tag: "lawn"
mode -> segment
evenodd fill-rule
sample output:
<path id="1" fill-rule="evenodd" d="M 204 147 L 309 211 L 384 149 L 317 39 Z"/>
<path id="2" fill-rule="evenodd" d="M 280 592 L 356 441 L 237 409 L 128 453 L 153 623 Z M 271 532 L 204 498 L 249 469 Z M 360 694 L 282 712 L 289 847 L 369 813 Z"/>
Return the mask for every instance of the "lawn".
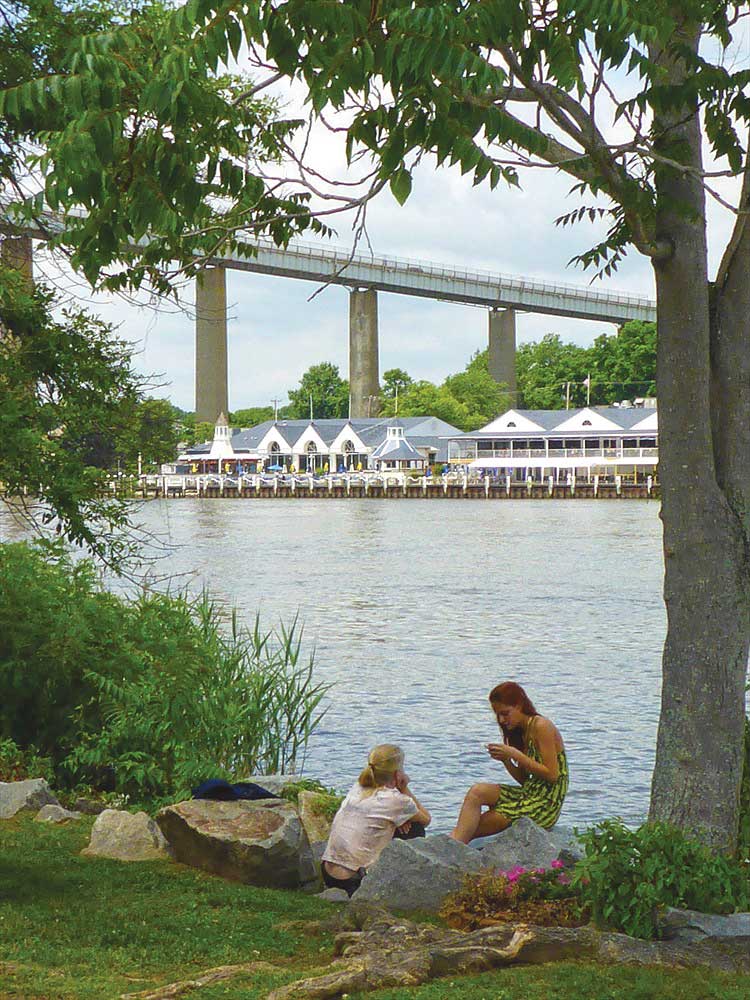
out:
<path id="1" fill-rule="evenodd" d="M 210 967 L 266 961 L 276 969 L 246 974 L 186 994 L 199 1000 L 252 1000 L 264 997 L 272 987 L 307 975 L 330 960 L 332 940 L 330 933 L 307 934 L 303 922 L 331 915 L 335 907 L 301 893 L 258 889 L 230 883 L 170 862 L 125 863 L 80 857 L 78 852 L 87 843 L 91 820 L 65 827 L 34 823 L 29 816 L 0 823 L 0 1000 L 103 1000 L 189 978 Z M 645 1000 L 654 997 L 678 1000 L 745 1000 L 750 994 L 750 977 L 612 967 L 570 962 L 541 967 L 516 968 L 470 977 L 446 980 L 409 990 L 384 990 L 369 995 L 375 1000 L 483 1000 Z"/>

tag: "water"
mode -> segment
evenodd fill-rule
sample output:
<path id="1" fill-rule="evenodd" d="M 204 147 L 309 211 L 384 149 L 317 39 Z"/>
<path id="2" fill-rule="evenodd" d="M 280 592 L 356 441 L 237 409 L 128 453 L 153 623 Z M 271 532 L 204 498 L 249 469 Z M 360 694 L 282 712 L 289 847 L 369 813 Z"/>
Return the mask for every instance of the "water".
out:
<path id="1" fill-rule="evenodd" d="M 371 745 L 398 741 L 405 749 L 414 792 L 433 813 L 434 830 L 450 830 L 466 788 L 475 781 L 510 780 L 502 767 L 489 761 L 481 745 L 499 738 L 486 698 L 493 685 L 508 678 L 524 684 L 538 709 L 557 724 L 567 745 L 572 783 L 559 825 L 566 829 L 617 814 L 632 824 L 645 818 L 659 707 L 661 647 L 666 627 L 661 595 L 662 565 L 658 504 L 650 502 L 554 502 L 254 500 L 244 501 L 186 500 L 149 502 L 140 509 L 139 520 L 174 546 L 158 568 L 165 573 L 197 572 L 194 583 L 205 582 L 250 623 L 259 609 L 267 626 L 300 613 L 307 642 L 316 644 L 318 678 L 333 683 L 328 714 L 310 744 L 304 772 L 344 790 L 356 779 Z"/>

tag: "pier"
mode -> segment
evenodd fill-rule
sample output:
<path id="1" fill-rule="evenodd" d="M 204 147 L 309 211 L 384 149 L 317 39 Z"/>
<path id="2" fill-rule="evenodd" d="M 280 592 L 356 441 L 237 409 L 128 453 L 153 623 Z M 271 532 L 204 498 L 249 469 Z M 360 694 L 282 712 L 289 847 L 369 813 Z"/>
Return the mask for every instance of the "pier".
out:
<path id="1" fill-rule="evenodd" d="M 622 476 L 579 478 L 568 476 L 562 481 L 551 476 L 541 480 L 518 481 L 506 476 L 480 478 L 457 473 L 439 476 L 335 474 L 322 476 L 281 474 L 225 475 L 154 475 L 141 477 L 135 491 L 140 498 L 287 499 L 378 499 L 382 500 L 415 499 L 530 500 L 571 499 L 657 499 L 660 495 L 658 482 L 651 475 L 635 481 Z"/>

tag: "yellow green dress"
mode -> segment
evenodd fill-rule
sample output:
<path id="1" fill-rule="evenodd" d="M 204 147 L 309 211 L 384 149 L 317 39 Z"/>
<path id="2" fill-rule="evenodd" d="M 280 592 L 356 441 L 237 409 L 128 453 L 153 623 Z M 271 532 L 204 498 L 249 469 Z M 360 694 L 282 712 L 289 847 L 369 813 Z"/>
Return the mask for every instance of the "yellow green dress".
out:
<path id="1" fill-rule="evenodd" d="M 523 816 L 527 816 L 540 826 L 546 829 L 552 828 L 559 817 L 569 783 L 569 773 L 566 755 L 564 749 L 557 754 L 559 773 L 555 782 L 550 782 L 538 775 L 529 774 L 523 785 L 515 786 L 501 785 L 499 797 L 493 808 L 513 821 Z M 526 755 L 537 762 L 543 763 L 531 732 L 532 724 L 527 735 Z"/>

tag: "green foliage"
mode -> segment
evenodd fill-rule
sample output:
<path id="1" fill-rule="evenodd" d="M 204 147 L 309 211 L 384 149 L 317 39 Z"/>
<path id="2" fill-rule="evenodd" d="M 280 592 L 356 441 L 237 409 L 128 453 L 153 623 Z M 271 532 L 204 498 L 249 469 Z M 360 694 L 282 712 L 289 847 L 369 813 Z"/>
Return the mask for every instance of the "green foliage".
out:
<path id="1" fill-rule="evenodd" d="M 299 794 L 303 791 L 312 792 L 316 794 L 316 804 L 326 819 L 333 820 L 345 796 L 336 790 L 326 786 L 316 779 L 301 778 L 284 786 L 281 793 L 281 797 L 298 805 Z"/>
<path id="2" fill-rule="evenodd" d="M 714 852 L 680 830 L 661 823 L 646 823 L 633 831 L 618 820 L 606 820 L 578 836 L 585 848 L 585 858 L 576 865 L 574 883 L 597 925 L 620 930 L 635 937 L 650 938 L 658 936 L 658 908 L 668 906 L 687 908 L 709 913 L 727 913 L 748 908 L 750 901 L 750 884 L 747 871 L 739 863 Z"/>
<path id="3" fill-rule="evenodd" d="M 254 426 L 265 421 L 273 419 L 274 411 L 272 406 L 266 406 L 262 407 L 253 407 L 241 409 L 232 412 L 227 416 L 232 426 L 245 428 Z"/>
<path id="4" fill-rule="evenodd" d="M 39 547 L 16 544 L 0 546 L 0 737 L 31 753 L 32 746 L 51 758 L 57 780 L 73 785 L 114 766 L 116 790 L 140 802 L 189 792 L 191 785 L 212 775 L 245 777 L 254 771 L 286 771 L 302 764 L 308 739 L 325 712 L 320 705 L 328 687 L 313 680 L 314 652 L 303 658 L 301 629 L 296 621 L 275 632 L 262 630 L 258 619 L 251 631 L 240 626 L 234 613 L 229 622 L 205 593 L 198 598 L 145 591 L 132 601 L 105 591 L 91 561 L 73 562 L 60 546 L 47 553 Z"/>
<path id="5" fill-rule="evenodd" d="M 413 384 L 413 380 L 405 370 L 399 368 L 395 368 L 383 372 L 381 392 L 384 399 L 395 399 L 397 394 L 402 394 L 407 388 Z"/>
<path id="6" fill-rule="evenodd" d="M 92 690 L 85 674 L 95 669 L 122 672 L 129 670 L 129 651 L 123 641 L 124 603 L 102 589 L 91 561 L 83 560 L 73 563 L 59 545 L 48 553 L 44 547 L 19 544 L 0 545 L 0 737 L 14 741 L 24 752 L 35 746 L 42 755 L 50 757 L 56 770 L 75 744 L 79 732 L 98 728 L 102 713 L 91 701 Z"/>
<path id="7" fill-rule="evenodd" d="M 623 325 L 617 333 L 599 335 L 590 348 L 563 342 L 558 334 L 546 334 L 541 341 L 520 344 L 516 353 L 516 366 L 520 405 L 530 409 L 560 409 L 566 405 L 566 384 L 569 384 L 570 406 L 577 407 L 586 405 L 587 397 L 591 405 L 607 405 L 637 396 L 656 396 L 656 324 L 648 322 L 632 321 Z M 590 377 L 590 388 L 588 392 L 585 382 Z"/>
<path id="8" fill-rule="evenodd" d="M 93 285 L 99 281 L 108 288 L 138 287 L 147 280 L 164 293 L 171 293 L 172 260 L 191 274 L 210 255 L 229 250 L 252 257 L 256 250 L 247 232 L 267 236 L 280 245 L 305 229 L 327 234 L 327 228 L 311 216 L 308 191 L 283 189 L 265 179 L 257 162 L 278 162 L 300 121 L 281 117 L 273 103 L 253 95 L 252 80 L 227 73 L 228 63 L 236 59 L 254 16 L 223 1 L 212 11 L 207 4 L 191 4 L 173 11 L 151 4 L 130 12 L 126 25 L 113 24 L 103 31 L 66 34 L 52 62 L 20 66 L 0 94 L 0 114 L 13 134 L 30 142 L 17 147 L 19 161 L 5 164 L 9 176 L 32 170 L 43 182 L 38 194 L 17 200 L 19 219 L 36 218 L 44 203 L 54 210 L 83 209 L 82 215 L 67 215 L 65 232 L 50 232 L 51 241 L 69 248 L 72 262 Z M 33 26 L 44 18 L 36 4 L 20 9 L 20 20 Z"/>
<path id="9" fill-rule="evenodd" d="M 18 781 L 33 778 L 45 778 L 50 784 L 53 780 L 53 771 L 51 759 L 39 754 L 33 745 L 22 750 L 12 739 L 0 739 L 0 782 Z"/>
<path id="10" fill-rule="evenodd" d="M 286 415 L 292 419 L 309 419 L 311 410 L 311 396 L 313 418 L 321 419 L 347 417 L 349 405 L 349 382 L 341 377 L 337 366 L 329 362 L 323 362 L 310 367 L 303 375 L 298 389 L 289 389 L 290 404 L 286 410 Z"/>
<path id="11" fill-rule="evenodd" d="M 131 368 L 131 347 L 113 336 L 112 328 L 79 309 L 65 309 L 59 319 L 52 314 L 52 295 L 40 286 L 30 293 L 15 270 L 0 268 L 0 378 L 0 437 L 4 445 L 0 451 L 0 482 L 5 483 L 4 502 L 11 502 L 27 493 L 37 499 L 44 523 L 54 523 L 58 533 L 113 563 L 127 555 L 127 539 L 116 531 L 127 523 L 126 507 L 121 501 L 104 493 L 105 471 L 115 461 L 116 443 L 129 426 L 140 392 L 140 381 Z"/>
<path id="12" fill-rule="evenodd" d="M 558 335 L 550 333 L 544 336 L 541 341 L 521 344 L 516 351 L 516 371 L 520 405 L 529 409 L 560 409 L 565 407 L 566 397 L 566 383 L 570 381 L 570 402 L 572 406 L 585 405 L 586 393 L 583 381 L 588 375 L 588 358 L 586 349 L 570 343 L 564 343 Z"/>
<path id="13" fill-rule="evenodd" d="M 296 621 L 276 632 L 263 632 L 257 618 L 253 630 L 242 628 L 233 613 L 230 631 L 225 634 L 223 616 L 206 594 L 192 600 L 187 594 L 167 595 L 147 593 L 132 606 L 143 661 L 133 676 L 122 678 L 92 671 L 86 674 L 105 718 L 101 731 L 84 735 L 65 763 L 73 773 L 113 765 L 117 790 L 139 801 L 189 796 L 190 788 L 209 777 L 226 777 L 293 770 L 302 762 L 308 739 L 325 712 L 319 706 L 329 686 L 313 681 L 314 653 L 305 662 L 301 658 L 301 632 Z"/>
<path id="14" fill-rule="evenodd" d="M 510 398 L 504 388 L 490 376 L 487 365 L 487 351 L 474 353 L 463 372 L 448 376 L 440 387 L 426 380 L 415 381 L 400 369 L 392 369 L 384 374 L 383 401 L 383 414 L 387 416 L 394 415 L 396 411 L 396 386 L 398 390 L 397 408 L 399 416 L 420 416 L 433 415 L 463 430 L 472 430 L 486 423 L 510 406 Z"/>
<path id="15" fill-rule="evenodd" d="M 139 453 L 144 468 L 149 466 L 157 468 L 163 463 L 174 462 L 177 457 L 179 414 L 167 399 L 146 398 L 138 401 L 133 408 L 132 417 L 118 442 L 118 451 L 125 466 L 131 470 L 136 469 Z"/>
<path id="16" fill-rule="evenodd" d="M 746 718 L 744 734 L 744 762 L 740 798 L 739 832 L 738 845 L 738 856 L 743 860 L 750 863 L 750 718 Z"/>

